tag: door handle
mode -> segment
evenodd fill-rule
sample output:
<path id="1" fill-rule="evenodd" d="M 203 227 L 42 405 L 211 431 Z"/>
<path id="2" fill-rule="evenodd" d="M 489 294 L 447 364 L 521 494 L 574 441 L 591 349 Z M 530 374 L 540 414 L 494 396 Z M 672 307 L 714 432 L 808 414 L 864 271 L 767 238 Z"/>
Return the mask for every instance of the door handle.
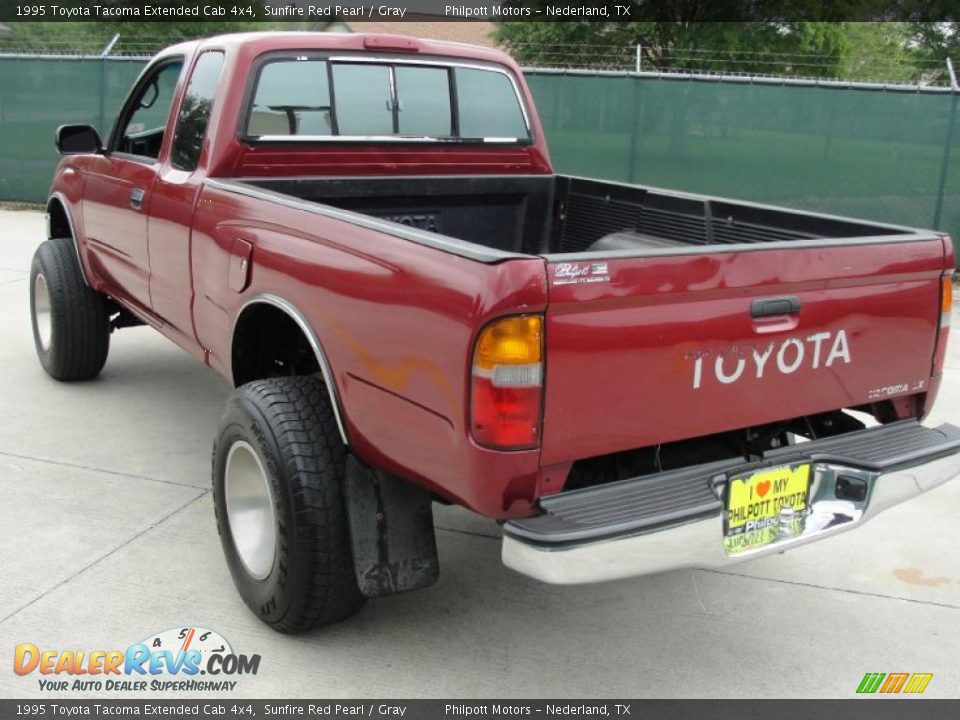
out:
<path id="1" fill-rule="evenodd" d="M 137 188 L 137 189 L 132 190 L 130 197 L 130 207 L 136 210 L 140 210 L 142 206 L 145 195 L 145 191 L 142 189 Z"/>
<path id="2" fill-rule="evenodd" d="M 751 305 L 750 313 L 752 318 L 796 314 L 800 312 L 802 305 L 800 298 L 793 296 L 754 300 Z"/>

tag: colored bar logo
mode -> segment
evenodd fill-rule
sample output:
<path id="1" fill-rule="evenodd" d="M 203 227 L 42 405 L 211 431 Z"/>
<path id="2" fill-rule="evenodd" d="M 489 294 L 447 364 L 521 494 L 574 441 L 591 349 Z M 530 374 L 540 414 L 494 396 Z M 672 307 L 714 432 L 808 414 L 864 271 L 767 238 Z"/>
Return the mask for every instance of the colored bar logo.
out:
<path id="1" fill-rule="evenodd" d="M 933 673 L 866 673 L 857 689 L 857 694 L 897 694 L 901 693 L 910 694 L 922 694 L 933 677 Z"/>

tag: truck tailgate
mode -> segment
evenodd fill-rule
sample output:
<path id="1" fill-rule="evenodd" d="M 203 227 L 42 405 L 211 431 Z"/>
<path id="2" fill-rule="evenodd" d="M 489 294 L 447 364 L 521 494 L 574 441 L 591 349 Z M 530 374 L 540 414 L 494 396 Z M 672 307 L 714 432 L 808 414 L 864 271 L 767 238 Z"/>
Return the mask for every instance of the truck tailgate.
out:
<path id="1" fill-rule="evenodd" d="M 767 423 L 924 391 L 929 383 L 939 317 L 940 277 L 944 269 L 944 245 L 939 237 L 909 242 L 849 242 L 820 247 L 762 248 L 627 258 L 578 256 L 548 261 L 549 303 L 546 318 L 546 388 L 541 462 L 548 465 Z"/>

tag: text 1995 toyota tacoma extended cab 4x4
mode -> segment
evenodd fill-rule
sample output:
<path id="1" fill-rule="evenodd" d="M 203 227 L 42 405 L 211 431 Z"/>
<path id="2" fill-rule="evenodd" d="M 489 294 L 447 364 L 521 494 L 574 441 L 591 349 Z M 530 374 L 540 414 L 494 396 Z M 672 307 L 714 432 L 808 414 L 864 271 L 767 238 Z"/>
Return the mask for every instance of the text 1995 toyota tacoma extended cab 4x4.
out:
<path id="1" fill-rule="evenodd" d="M 235 384 L 214 445 L 213 481 L 218 529 L 232 577 L 252 612 L 277 630 L 296 631 L 344 619 L 371 597 L 427 586 L 438 576 L 431 503 L 454 503 L 503 522 L 503 562 L 519 572 L 553 583 L 584 583 L 688 567 L 719 567 L 840 533 L 960 473 L 960 429 L 920 425 L 936 397 L 948 336 L 954 249 L 944 234 L 554 174 L 530 94 L 514 61 L 498 51 L 400 37 L 290 33 L 225 36 L 173 46 L 156 56 L 137 81 L 104 145 L 90 126 L 62 126 L 56 137 L 62 155 L 48 202 L 49 238 L 36 252 L 31 274 L 33 329 L 41 364 L 58 381 L 92 379 L 105 364 L 111 331 L 145 322 Z"/>

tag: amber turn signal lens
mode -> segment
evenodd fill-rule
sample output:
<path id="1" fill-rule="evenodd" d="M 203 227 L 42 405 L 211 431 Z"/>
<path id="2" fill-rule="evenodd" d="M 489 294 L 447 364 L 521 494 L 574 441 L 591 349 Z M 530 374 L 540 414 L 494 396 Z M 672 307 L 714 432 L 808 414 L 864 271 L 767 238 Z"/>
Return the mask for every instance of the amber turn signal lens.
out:
<path id="1" fill-rule="evenodd" d="M 474 369 L 491 370 L 498 365 L 523 365 L 540 363 L 542 350 L 542 318 L 538 316 L 519 316 L 496 321 L 484 329 L 477 342 L 474 360 Z"/>
<path id="2" fill-rule="evenodd" d="M 939 327 L 933 360 L 933 366 L 932 375 L 936 377 L 941 375 L 945 364 L 946 354 L 950 331 L 953 295 L 953 279 L 952 274 L 947 274 L 942 277 L 941 292 L 940 319 Z"/>

